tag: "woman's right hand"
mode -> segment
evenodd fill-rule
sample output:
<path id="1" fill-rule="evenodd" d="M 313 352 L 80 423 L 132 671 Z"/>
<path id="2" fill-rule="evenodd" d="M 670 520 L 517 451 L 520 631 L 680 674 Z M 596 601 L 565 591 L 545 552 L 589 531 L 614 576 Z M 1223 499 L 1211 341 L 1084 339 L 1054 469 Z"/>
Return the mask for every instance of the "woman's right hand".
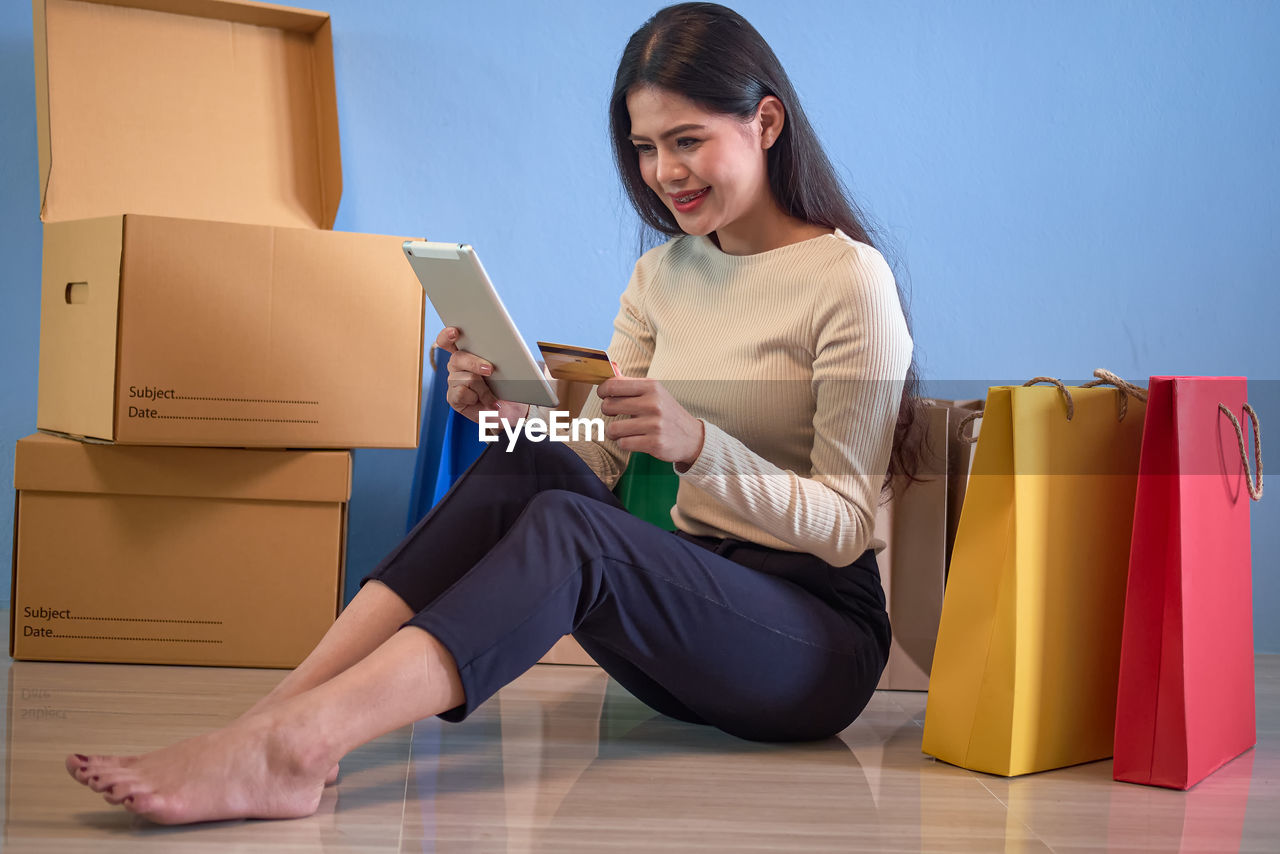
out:
<path id="1" fill-rule="evenodd" d="M 448 374 L 446 399 L 452 408 L 473 422 L 479 423 L 479 413 L 483 411 L 497 411 L 501 419 L 512 423 L 528 414 L 529 405 L 497 399 L 484 378 L 492 373 L 492 365 L 483 359 L 471 353 L 458 350 L 456 343 L 462 333 L 455 327 L 446 327 L 437 335 L 436 346 L 452 354 L 447 366 Z"/>

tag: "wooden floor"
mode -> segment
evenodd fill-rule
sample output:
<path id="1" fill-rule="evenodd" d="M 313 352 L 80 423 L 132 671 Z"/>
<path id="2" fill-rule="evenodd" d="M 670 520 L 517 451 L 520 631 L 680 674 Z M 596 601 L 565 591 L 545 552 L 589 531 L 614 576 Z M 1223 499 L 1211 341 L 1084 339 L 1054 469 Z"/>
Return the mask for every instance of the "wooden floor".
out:
<path id="1" fill-rule="evenodd" d="M 508 687 L 461 725 L 429 719 L 380 739 L 347 757 L 339 784 L 327 790 L 317 816 L 281 822 L 234 822 L 166 829 L 135 820 L 66 777 L 61 758 L 68 752 L 138 752 L 207 730 L 233 718 L 282 676 L 275 671 L 12 662 L 0 657 L 7 711 L 3 741 L 4 852 L 509 852 L 1112 851 L 1137 852 L 1280 851 L 1280 656 L 1258 657 L 1259 745 L 1186 794 L 1112 782 L 1109 760 L 1011 780 L 973 773 L 934 761 L 920 754 L 924 694 L 879 692 L 864 715 L 837 740 L 807 745 L 758 745 L 656 716 L 594 668 L 540 665 Z"/>

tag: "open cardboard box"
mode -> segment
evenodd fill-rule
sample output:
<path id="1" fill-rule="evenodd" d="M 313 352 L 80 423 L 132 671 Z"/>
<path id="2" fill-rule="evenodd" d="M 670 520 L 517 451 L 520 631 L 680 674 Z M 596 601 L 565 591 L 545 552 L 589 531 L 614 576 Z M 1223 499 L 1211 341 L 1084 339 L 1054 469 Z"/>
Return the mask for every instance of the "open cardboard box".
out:
<path id="1" fill-rule="evenodd" d="M 27 660 L 296 667 L 336 618 L 343 587 L 346 512 L 351 480 L 351 454 L 346 451 L 149 447 L 89 444 L 38 433 L 18 441 L 15 462 L 16 504 L 9 653 L 16 659 Z"/>
<path id="2" fill-rule="evenodd" d="M 416 447 L 419 427 L 424 296 L 400 248 L 402 237 L 331 232 L 342 188 L 330 23 L 324 13 L 232 0 L 33 0 L 42 221 L 44 228 L 38 426 L 43 430 L 124 444 L 307 447 Z"/>

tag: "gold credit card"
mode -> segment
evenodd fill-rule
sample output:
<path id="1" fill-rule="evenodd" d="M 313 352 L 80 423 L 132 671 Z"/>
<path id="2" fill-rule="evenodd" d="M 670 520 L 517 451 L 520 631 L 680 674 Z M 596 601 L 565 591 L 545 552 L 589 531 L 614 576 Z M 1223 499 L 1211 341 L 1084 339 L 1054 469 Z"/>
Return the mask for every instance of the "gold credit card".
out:
<path id="1" fill-rule="evenodd" d="M 552 378 L 597 384 L 618 375 L 607 353 L 602 350 L 538 341 L 537 344 L 550 374 Z"/>

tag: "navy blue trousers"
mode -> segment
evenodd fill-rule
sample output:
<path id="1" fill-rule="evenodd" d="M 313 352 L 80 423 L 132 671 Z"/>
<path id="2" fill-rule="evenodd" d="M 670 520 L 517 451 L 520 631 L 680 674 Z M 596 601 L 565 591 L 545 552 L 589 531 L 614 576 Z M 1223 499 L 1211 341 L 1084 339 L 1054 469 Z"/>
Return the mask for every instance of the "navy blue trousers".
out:
<path id="1" fill-rule="evenodd" d="M 502 442 L 491 445 L 419 524 L 367 577 L 384 583 L 418 613 L 404 625 L 426 629 L 450 651 L 458 667 L 466 700 L 440 717 L 457 722 L 538 661 L 560 637 L 570 633 L 617 682 L 658 712 L 690 722 L 709 724 L 746 739 L 767 742 L 829 738 L 850 724 L 868 702 L 887 661 L 890 629 L 874 553 L 869 550 L 849 566 L 834 567 L 810 554 L 775 550 L 740 540 L 721 540 L 665 531 L 630 514 L 573 450 L 560 443 L 519 441 L 510 453 Z"/>

